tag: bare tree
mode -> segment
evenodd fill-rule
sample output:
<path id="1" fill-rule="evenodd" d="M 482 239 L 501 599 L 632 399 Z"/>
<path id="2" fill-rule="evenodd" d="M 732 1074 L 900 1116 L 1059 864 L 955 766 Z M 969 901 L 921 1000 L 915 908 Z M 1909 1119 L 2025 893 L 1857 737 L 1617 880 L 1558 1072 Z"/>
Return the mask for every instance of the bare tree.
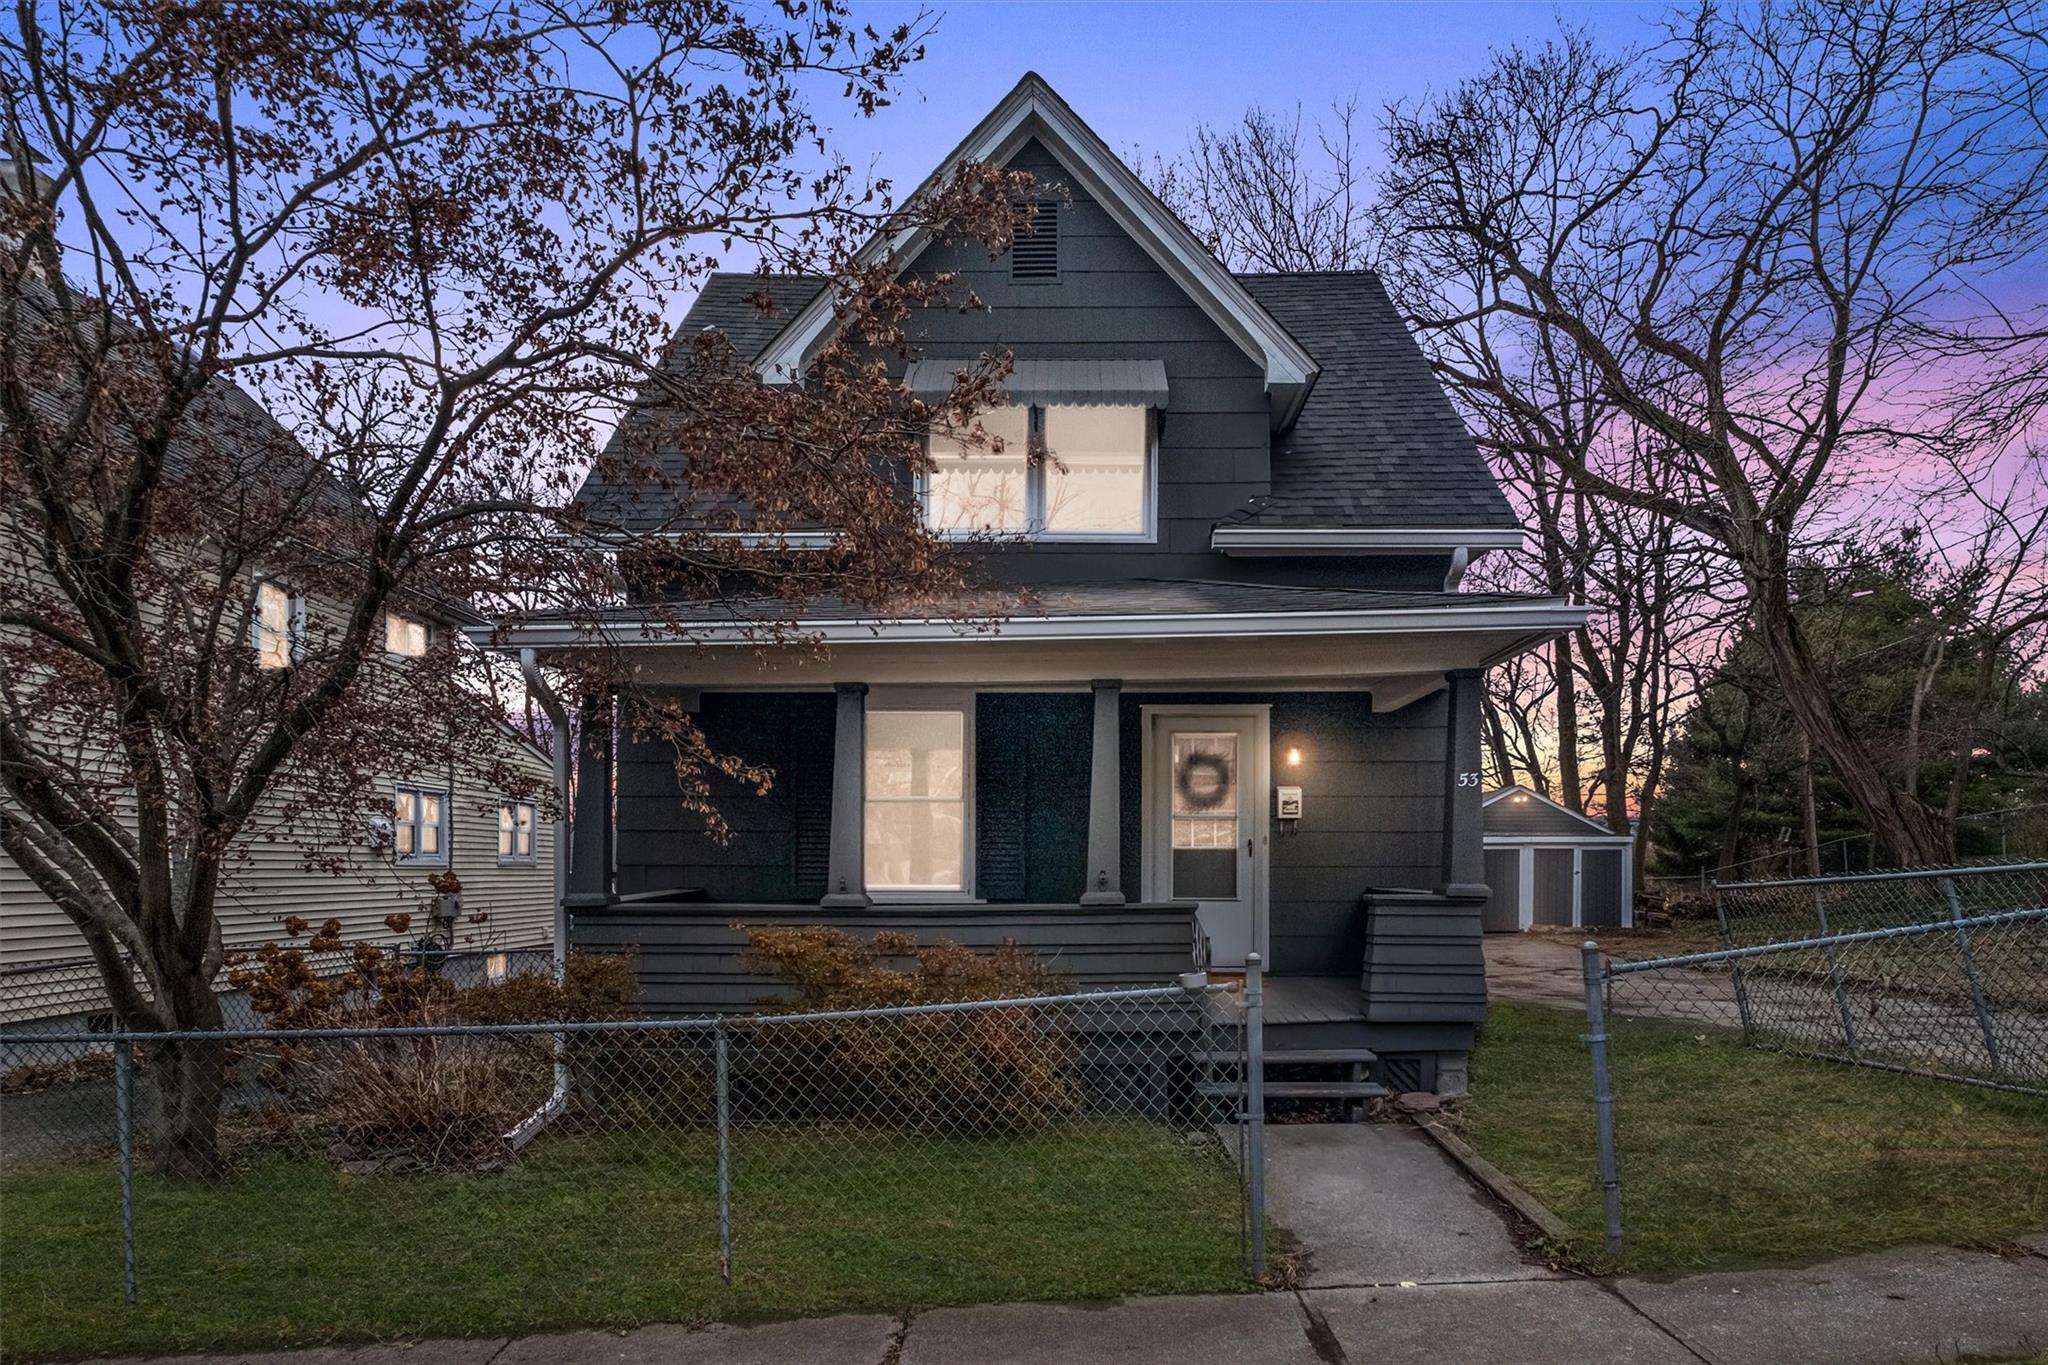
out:
<path id="1" fill-rule="evenodd" d="M 1253 106 L 1232 126 L 1197 125 L 1185 154 L 1138 167 L 1160 198 L 1186 221 L 1233 270 L 1271 272 L 1360 269 L 1371 263 L 1370 184 L 1357 140 L 1357 99 L 1331 105 L 1327 117 L 1305 132 L 1298 105 L 1290 119 Z"/>
<path id="2" fill-rule="evenodd" d="M 1391 161 L 1381 194 L 1408 279 L 1438 282 L 1415 312 L 1425 330 L 1468 340 L 1434 344 L 1442 374 L 1471 398 L 1537 420 L 1549 398 L 1528 380 L 1529 357 L 1554 352 L 1592 378 L 1607 421 L 1642 429 L 1648 439 L 1547 443 L 1535 451 L 1582 491 L 1662 517 L 1710 542 L 1731 563 L 1792 714 L 1887 849 L 1904 863 L 1936 859 L 1950 846 L 1940 816 L 1888 772 L 1831 695 L 1793 608 L 1789 571 L 1798 547 L 1835 500 L 1899 464 L 1940 458 L 1967 472 L 1996 457 L 2040 412 L 2044 335 L 2037 296 L 2000 310 L 1987 301 L 2004 280 L 2041 267 L 2048 212 L 2041 98 L 2048 71 L 2035 7 L 1980 0 L 1842 6 L 1799 0 L 1787 4 L 1701 5 L 1650 52 L 1608 58 L 1577 34 L 1536 52 L 1504 51 L 1488 71 L 1437 101 L 1390 115 Z"/>
<path id="3" fill-rule="evenodd" d="M 1005 244 L 1019 177 L 966 166 L 901 209 L 826 153 L 819 96 L 858 118 L 886 104 L 899 72 L 921 54 L 922 18 L 881 35 L 855 24 L 837 0 L 772 11 L 715 0 L 652 6 L 549 0 L 512 9 L 447 0 L 199 6 L 20 0 L 0 41 L 5 143 L 15 165 L 0 191 L 0 678 L 0 844 L 81 931 L 123 1025 L 187 1030 L 217 1028 L 221 881 L 254 838 L 293 839 L 317 862 L 327 841 L 392 810 L 380 781 L 395 770 L 480 763 L 474 737 L 502 716 L 471 651 L 448 642 L 398 675 L 383 663 L 386 610 L 445 611 L 469 600 L 595 625 L 629 582 L 708 591 L 742 580 L 789 609 L 826 590 L 861 604 L 951 591 L 962 571 L 900 493 L 923 462 L 926 419 L 968 422 L 1000 377 L 993 363 L 927 408 L 866 358 L 903 342 L 904 319 L 948 289 L 857 262 L 850 246 L 885 218 Z M 669 308 L 730 251 L 831 272 L 842 326 L 801 388 L 766 385 L 717 337 L 687 338 L 665 357 Z M 155 1153 L 167 1173 L 203 1177 L 217 1170 L 221 1048 L 195 1044 L 151 1050 L 162 1101 Z M 649 516 L 616 525 L 566 499 L 592 461 L 657 493 Z M 649 699 L 635 714 L 674 742 L 680 772 L 769 776 L 706 746 L 686 716 Z M 727 537 L 705 507 L 746 506 L 766 539 L 795 526 L 832 528 L 833 545 L 800 560 Z M 618 659 L 592 653 L 573 682 L 592 694 L 633 685 Z M 646 398 L 600 451 L 597 424 L 637 392 Z"/>

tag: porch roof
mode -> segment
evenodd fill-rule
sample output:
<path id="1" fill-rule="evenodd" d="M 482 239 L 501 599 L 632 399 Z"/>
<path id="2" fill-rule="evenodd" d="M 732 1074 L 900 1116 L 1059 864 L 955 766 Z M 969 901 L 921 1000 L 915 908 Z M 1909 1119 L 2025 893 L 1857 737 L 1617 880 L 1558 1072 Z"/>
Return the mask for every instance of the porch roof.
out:
<path id="1" fill-rule="evenodd" d="M 813 688 L 834 683 L 1083 686 L 1092 678 L 1119 677 L 1136 684 L 1330 686 L 1371 689 L 1377 707 L 1396 709 L 1441 687 L 1446 671 L 1483 667 L 1582 625 L 1587 611 L 1558 598 L 1518 594 L 1415 592 L 1185 580 L 1135 579 L 1041 587 L 1031 592 L 991 590 L 891 616 L 830 600 L 813 601 L 799 611 L 777 600 L 740 597 L 652 611 L 640 606 L 617 607 L 600 620 L 530 617 L 473 632 L 481 645 L 555 653 L 592 648 L 630 648 L 645 679 L 686 685 Z"/>
<path id="2" fill-rule="evenodd" d="M 479 636 L 499 645 L 554 647 L 594 642 L 603 634 L 619 644 L 676 643 L 674 636 L 656 633 L 670 626 L 688 631 L 691 643 L 748 643 L 760 641 L 769 627 L 833 639 L 854 631 L 850 638 L 984 638 L 993 635 L 1062 639 L 1092 623 L 1133 629 L 1090 632 L 1111 635 L 1250 635 L 1307 631 L 1340 633 L 1363 626 L 1400 630 L 1440 623 L 1452 628 L 1509 622 L 1561 630 L 1580 625 L 1587 612 L 1562 598 L 1534 594 L 1407 591 L 1183 579 L 1137 578 L 1106 582 L 1081 582 L 1022 588 L 986 588 L 897 612 L 883 612 L 828 596 L 812 599 L 799 610 L 773 596 L 739 595 L 654 609 L 630 604 L 611 609 L 599 620 L 542 615 L 524 617 L 495 634 L 480 630 Z"/>

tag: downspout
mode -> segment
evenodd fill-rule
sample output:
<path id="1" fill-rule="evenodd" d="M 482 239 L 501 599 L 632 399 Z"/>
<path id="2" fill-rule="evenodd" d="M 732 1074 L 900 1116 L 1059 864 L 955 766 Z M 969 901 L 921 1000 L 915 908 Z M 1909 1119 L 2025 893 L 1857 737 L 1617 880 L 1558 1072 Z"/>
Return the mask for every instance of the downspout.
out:
<path id="1" fill-rule="evenodd" d="M 538 668 L 535 649 L 520 649 L 518 665 L 530 694 L 539 702 L 551 725 L 553 777 L 557 806 L 552 842 L 553 934 L 554 977 L 558 986 L 565 982 L 569 927 L 565 902 L 570 831 L 568 818 L 572 743 L 567 711 Z M 504 1136 L 514 1152 L 524 1147 L 565 1109 L 571 1082 L 566 1034 L 554 1034 L 554 1079 L 551 1094 L 535 1112 Z"/>

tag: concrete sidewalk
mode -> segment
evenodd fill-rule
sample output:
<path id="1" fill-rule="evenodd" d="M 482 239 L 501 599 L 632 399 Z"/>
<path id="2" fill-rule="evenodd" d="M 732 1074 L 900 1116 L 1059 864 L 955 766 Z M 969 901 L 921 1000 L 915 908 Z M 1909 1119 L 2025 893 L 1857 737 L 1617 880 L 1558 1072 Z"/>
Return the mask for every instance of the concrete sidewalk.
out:
<path id="1" fill-rule="evenodd" d="M 1326 1285 L 1289 1293 L 1129 1300 L 1106 1304 L 1021 1304 L 935 1310 L 907 1317 L 847 1316 L 746 1327 L 651 1327 L 619 1334 L 588 1332 L 523 1338 L 203 1357 L 216 1365 L 710 1365 L 1061 1365 L 1095 1361 L 1134 1365 L 1353 1365 L 1380 1360 L 1455 1362 L 1642 1362 L 1646 1365 L 1779 1365 L 1786 1361 L 1842 1365 L 2021 1357 L 2048 1347 L 2048 1237 L 2034 1256 L 2008 1258 L 1945 1249 L 1915 1248 L 1796 1270 L 1769 1270 L 1606 1285 L 1565 1277 L 1380 1285 Z"/>

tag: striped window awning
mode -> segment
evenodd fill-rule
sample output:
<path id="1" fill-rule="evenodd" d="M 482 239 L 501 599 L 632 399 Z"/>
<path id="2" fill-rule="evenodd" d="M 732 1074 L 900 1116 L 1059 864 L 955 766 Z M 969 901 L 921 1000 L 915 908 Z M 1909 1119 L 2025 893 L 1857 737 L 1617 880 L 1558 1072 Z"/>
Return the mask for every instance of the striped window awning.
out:
<path id="1" fill-rule="evenodd" d="M 1002 386 L 1014 403 L 1048 406 L 1137 406 L 1165 409 L 1169 386 L 1163 362 L 1156 359 L 1082 360 L 1019 360 Z M 931 402 L 942 401 L 952 390 L 956 372 L 977 362 L 973 357 L 930 357 L 914 361 L 906 375 L 906 385 L 918 398 Z"/>

